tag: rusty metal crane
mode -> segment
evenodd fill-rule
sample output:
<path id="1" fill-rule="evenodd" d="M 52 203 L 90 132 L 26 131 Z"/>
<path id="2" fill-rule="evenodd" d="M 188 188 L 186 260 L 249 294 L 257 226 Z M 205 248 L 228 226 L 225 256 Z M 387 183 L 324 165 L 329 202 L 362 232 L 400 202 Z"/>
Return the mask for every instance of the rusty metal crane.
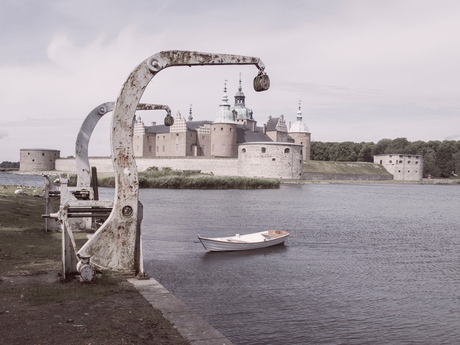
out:
<path id="1" fill-rule="evenodd" d="M 174 50 L 160 52 L 148 58 L 139 64 L 131 73 L 124 84 L 117 99 L 113 113 L 111 127 L 111 148 L 112 160 L 116 179 L 114 203 L 108 218 L 85 245 L 77 252 L 77 256 L 80 261 L 79 265 L 80 273 L 84 270 L 90 270 L 92 265 L 101 268 L 133 272 L 143 275 L 142 248 L 140 227 L 142 219 L 142 205 L 139 201 L 139 185 L 137 169 L 132 144 L 132 127 L 135 111 L 147 86 L 154 76 L 167 67 L 182 66 L 227 65 L 255 65 L 259 71 L 254 80 L 254 90 L 259 91 L 266 91 L 270 85 L 269 79 L 264 70 L 265 66 L 259 58 L 247 56 L 224 54 L 216 54 Z M 63 213 L 68 212 L 70 208 L 60 208 Z M 168 118 L 164 119 L 166 125 L 170 124 Z M 74 266 L 74 261 L 74 257 L 70 266 Z M 81 207 L 86 206 L 82 202 Z"/>

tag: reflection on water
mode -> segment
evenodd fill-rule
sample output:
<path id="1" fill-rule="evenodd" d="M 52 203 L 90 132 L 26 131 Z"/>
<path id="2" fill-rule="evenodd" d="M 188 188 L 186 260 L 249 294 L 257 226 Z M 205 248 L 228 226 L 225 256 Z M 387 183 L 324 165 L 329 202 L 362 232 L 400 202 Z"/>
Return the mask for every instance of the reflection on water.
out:
<path id="1" fill-rule="evenodd" d="M 460 310 L 458 301 L 460 277 L 459 270 L 460 217 L 457 210 L 460 186 L 389 185 L 320 185 L 284 186 L 279 190 L 247 191 L 141 190 L 141 200 L 144 205 L 143 231 L 145 266 L 148 274 L 156 279 L 236 344 L 453 344 L 459 339 Z M 215 237 L 267 230 L 278 229 L 292 232 L 286 245 L 245 252 L 206 253 L 196 235 Z"/>

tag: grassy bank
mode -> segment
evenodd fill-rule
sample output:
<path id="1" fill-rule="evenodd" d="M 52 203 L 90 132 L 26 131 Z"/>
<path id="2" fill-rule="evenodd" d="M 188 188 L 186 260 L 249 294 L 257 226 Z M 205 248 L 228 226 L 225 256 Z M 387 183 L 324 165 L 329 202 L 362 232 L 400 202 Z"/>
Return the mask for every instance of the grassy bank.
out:
<path id="1" fill-rule="evenodd" d="M 342 162 L 320 161 L 304 161 L 303 170 L 304 172 L 317 173 L 324 173 L 347 174 L 363 174 L 386 175 L 391 175 L 383 166 L 376 164 L 364 162 Z"/>
<path id="2" fill-rule="evenodd" d="M 32 196 L 43 192 L 36 188 L 24 189 L 26 194 L 14 194 L 15 187 L 0 186 L 0 301 L 0 322 L 3 330 L 0 334 L 0 344 L 108 344 L 143 343 L 168 344 L 187 344 L 174 327 L 135 290 L 133 286 L 126 281 L 126 277 L 105 272 L 95 283 L 82 284 L 75 280 L 64 284 L 59 281 L 58 274 L 61 267 L 61 233 L 44 233 L 44 220 L 40 217 L 44 210 L 44 199 Z M 77 248 L 86 241 L 86 233 L 75 233 Z"/>
<path id="3" fill-rule="evenodd" d="M 254 178 L 242 177 L 236 177 L 215 176 L 192 171 L 173 170 L 170 168 L 159 169 L 155 167 L 152 167 L 143 172 L 139 172 L 139 188 L 146 188 L 182 189 L 274 189 L 279 188 L 281 182 L 277 179 Z M 100 176 L 98 182 L 100 187 L 115 187 L 115 180 L 114 176 Z"/>

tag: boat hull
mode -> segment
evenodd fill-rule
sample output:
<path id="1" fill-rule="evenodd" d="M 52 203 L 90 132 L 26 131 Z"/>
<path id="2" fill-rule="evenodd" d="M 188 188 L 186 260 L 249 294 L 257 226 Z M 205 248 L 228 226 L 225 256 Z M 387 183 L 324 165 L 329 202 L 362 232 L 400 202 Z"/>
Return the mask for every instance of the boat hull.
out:
<path id="1" fill-rule="evenodd" d="M 199 240 L 207 251 L 237 251 L 250 250 L 269 247 L 277 245 L 282 244 L 288 239 L 290 233 L 283 232 L 284 234 L 278 237 L 267 239 L 261 234 L 265 234 L 269 232 L 262 232 L 260 233 L 252 234 L 248 235 L 236 236 L 225 238 L 208 238 L 202 237 L 198 235 Z"/>

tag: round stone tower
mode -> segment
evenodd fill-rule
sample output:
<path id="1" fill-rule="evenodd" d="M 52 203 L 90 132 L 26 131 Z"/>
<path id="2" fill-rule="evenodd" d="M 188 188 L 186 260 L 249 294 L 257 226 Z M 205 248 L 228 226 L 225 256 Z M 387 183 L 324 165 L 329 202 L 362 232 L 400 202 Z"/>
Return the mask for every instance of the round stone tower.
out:
<path id="1" fill-rule="evenodd" d="M 296 144 L 302 145 L 302 154 L 303 160 L 310 160 L 310 147 L 311 135 L 306 124 L 302 122 L 302 115 L 301 106 L 299 100 L 299 109 L 297 113 L 297 121 L 293 123 L 289 130 L 289 134 L 294 140 Z"/>
<path id="2" fill-rule="evenodd" d="M 236 130 L 237 126 L 234 113 L 230 108 L 228 101 L 226 84 L 225 83 L 223 97 L 215 120 L 211 126 L 211 156 L 233 158 L 238 156 L 237 145 L 237 134 Z"/>

